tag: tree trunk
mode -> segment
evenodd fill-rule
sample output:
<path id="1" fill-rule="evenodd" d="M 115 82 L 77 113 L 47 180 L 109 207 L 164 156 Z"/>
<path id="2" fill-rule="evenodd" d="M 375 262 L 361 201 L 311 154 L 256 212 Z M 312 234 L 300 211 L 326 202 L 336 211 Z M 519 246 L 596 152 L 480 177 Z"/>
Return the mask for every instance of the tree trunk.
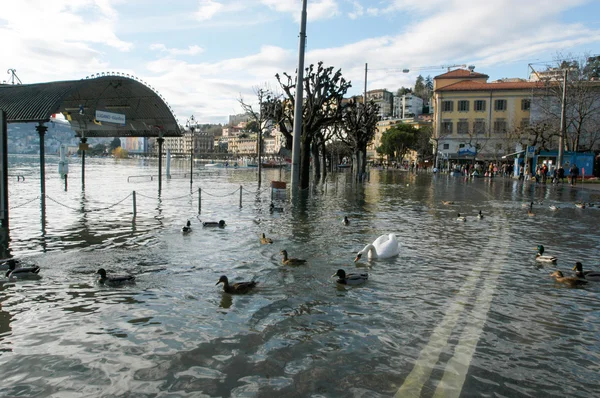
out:
<path id="1" fill-rule="evenodd" d="M 315 182 L 319 181 L 321 177 L 321 169 L 318 145 L 318 140 L 319 139 L 315 138 L 312 143 L 311 148 L 313 164 Z"/>
<path id="2" fill-rule="evenodd" d="M 300 189 L 305 189 L 309 188 L 310 176 L 310 146 L 311 142 L 310 138 L 301 137 L 301 150 L 300 185 Z"/>
<path id="3" fill-rule="evenodd" d="M 321 149 L 323 169 L 323 181 L 325 181 L 327 176 L 327 169 L 328 171 L 327 164 L 327 153 L 326 149 L 325 142 L 322 141 L 321 144 Z"/>

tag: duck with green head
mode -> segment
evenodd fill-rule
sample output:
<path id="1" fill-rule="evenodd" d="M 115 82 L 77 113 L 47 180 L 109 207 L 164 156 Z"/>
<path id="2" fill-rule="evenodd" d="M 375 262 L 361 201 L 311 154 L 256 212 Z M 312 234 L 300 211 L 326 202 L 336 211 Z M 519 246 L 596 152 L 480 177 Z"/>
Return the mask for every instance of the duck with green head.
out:
<path id="1" fill-rule="evenodd" d="M 600 282 L 600 272 L 588 270 L 589 271 L 583 271 L 583 267 L 581 262 L 576 262 L 574 267 L 573 270 L 576 271 L 576 276 L 581 279 L 584 279 L 588 281 Z"/>
<path id="2" fill-rule="evenodd" d="M 536 255 L 536 261 L 541 262 L 552 263 L 556 263 L 558 259 L 554 256 L 543 255 L 545 249 L 543 245 L 538 245 L 537 248 L 538 253 Z"/>
<path id="3" fill-rule="evenodd" d="M 336 283 L 344 285 L 357 285 L 365 283 L 368 279 L 368 273 L 352 273 L 346 274 L 343 269 L 338 269 L 336 273 L 331 277 L 338 277 Z"/>

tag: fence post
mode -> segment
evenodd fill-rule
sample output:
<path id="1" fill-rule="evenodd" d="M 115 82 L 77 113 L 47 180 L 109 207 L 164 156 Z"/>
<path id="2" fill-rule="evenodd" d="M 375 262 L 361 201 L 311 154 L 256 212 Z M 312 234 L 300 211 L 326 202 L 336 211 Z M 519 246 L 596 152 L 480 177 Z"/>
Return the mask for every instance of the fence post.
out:
<path id="1" fill-rule="evenodd" d="M 198 214 L 202 213 L 201 212 L 201 188 L 198 188 L 198 197 L 199 195 L 198 202 Z"/>
<path id="2" fill-rule="evenodd" d="M 132 194 L 133 200 L 133 216 L 135 217 L 137 212 L 136 205 L 136 193 L 134 190 Z"/>
<path id="3" fill-rule="evenodd" d="M 242 205 L 242 187 L 240 184 L 240 189 L 239 187 L 240 193 L 239 206 L 241 209 Z"/>

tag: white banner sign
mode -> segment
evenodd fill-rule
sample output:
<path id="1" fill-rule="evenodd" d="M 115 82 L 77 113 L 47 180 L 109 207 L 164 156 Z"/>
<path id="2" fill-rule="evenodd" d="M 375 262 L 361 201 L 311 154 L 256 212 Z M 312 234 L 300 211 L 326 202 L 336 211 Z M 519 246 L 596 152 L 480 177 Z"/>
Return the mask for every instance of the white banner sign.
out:
<path id="1" fill-rule="evenodd" d="M 95 119 L 98 121 L 103 122 L 107 122 L 116 124 L 121 125 L 125 125 L 126 123 L 126 118 L 124 114 L 120 114 L 109 112 L 104 111 L 96 110 L 96 114 Z"/>

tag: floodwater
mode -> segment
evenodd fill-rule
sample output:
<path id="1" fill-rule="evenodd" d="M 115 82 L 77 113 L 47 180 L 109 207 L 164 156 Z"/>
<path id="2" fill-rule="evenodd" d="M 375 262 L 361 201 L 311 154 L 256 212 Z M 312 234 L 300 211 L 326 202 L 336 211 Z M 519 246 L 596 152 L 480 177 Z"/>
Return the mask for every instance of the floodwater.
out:
<path id="1" fill-rule="evenodd" d="M 85 396 L 136 397 L 466 397 L 595 396 L 600 382 L 600 282 L 575 289 L 557 284 L 548 274 L 557 268 L 570 275 L 575 260 L 600 272 L 598 224 L 600 209 L 574 207 L 575 201 L 600 202 L 600 192 L 563 186 L 542 186 L 503 178 L 467 180 L 446 175 L 416 174 L 394 170 L 372 170 L 369 183 L 353 185 L 347 173 L 335 174 L 295 203 L 275 197 L 275 205 L 284 211 L 269 212 L 271 180 L 290 179 L 287 171 L 265 170 L 263 188 L 258 190 L 255 169 L 204 167 L 198 164 L 191 189 L 186 161 L 173 161 L 172 178 L 165 181 L 158 197 L 155 161 L 140 160 L 87 159 L 85 191 L 81 189 L 80 164 L 71 162 L 68 192 L 57 174 L 57 159 L 48 156 L 46 218 L 41 219 L 39 169 L 36 157 L 13 156 L 9 158 L 11 222 L 9 254 L 41 267 L 39 280 L 11 282 L 0 277 L 0 396 L 57 397 Z M 392 259 L 352 262 L 356 252 L 379 236 L 393 232 L 398 236 L 402 253 Z M 363 286 L 340 288 L 330 276 L 339 268 L 369 273 L 369 281 Z M 260 283 L 252 294 L 231 296 L 215 284 L 222 274 L 232 281 L 255 280 Z M 135 274 L 136 284 L 117 288 L 96 284 L 96 270 Z M 538 243 L 559 259 L 557 265 L 539 265 L 534 259 Z M 279 250 L 308 261 L 300 267 L 282 266 Z M 215 221 L 226 220 L 226 228 L 202 228 L 200 221 Z M 194 231 L 184 236 L 179 230 L 189 218 Z M 263 232 L 275 242 L 271 245 L 260 245 L 259 236 Z M 136 191 L 137 216 L 133 217 L 132 191 Z M 534 201 L 534 218 L 522 205 Z M 348 226 L 341 225 L 344 214 L 351 220 Z M 467 217 L 467 222 L 456 221 L 458 213 Z M 475 218 L 480 209 L 485 218 Z"/>

